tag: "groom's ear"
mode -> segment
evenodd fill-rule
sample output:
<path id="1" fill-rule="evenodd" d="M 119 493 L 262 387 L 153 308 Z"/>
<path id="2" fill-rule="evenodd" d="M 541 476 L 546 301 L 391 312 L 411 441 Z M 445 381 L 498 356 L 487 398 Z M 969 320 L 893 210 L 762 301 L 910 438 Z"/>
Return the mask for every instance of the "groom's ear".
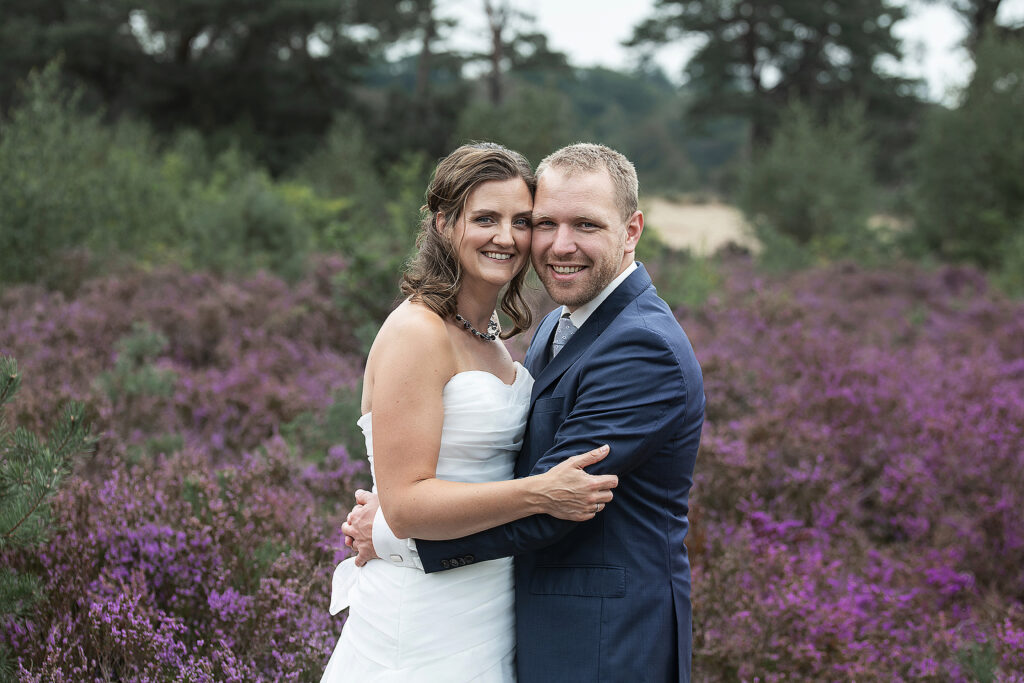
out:
<path id="1" fill-rule="evenodd" d="M 642 211 L 636 210 L 629 219 L 626 225 L 626 238 L 624 248 L 625 253 L 634 253 L 638 242 L 644 227 L 644 217 Z"/>

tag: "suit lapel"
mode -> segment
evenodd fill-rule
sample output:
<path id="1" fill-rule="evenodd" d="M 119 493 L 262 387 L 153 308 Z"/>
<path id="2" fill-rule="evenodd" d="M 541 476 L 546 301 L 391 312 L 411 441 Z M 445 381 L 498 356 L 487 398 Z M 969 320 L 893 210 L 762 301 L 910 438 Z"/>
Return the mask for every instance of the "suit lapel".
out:
<path id="1" fill-rule="evenodd" d="M 548 359 L 548 351 L 557 321 L 561 313 L 561 306 L 552 311 L 543 318 L 534 335 L 525 358 L 524 365 L 533 377 L 537 377 L 540 373 Z"/>
<path id="2" fill-rule="evenodd" d="M 638 268 L 609 295 L 570 339 L 559 353 L 545 365 L 548 344 L 541 345 L 537 342 L 545 340 L 549 342 L 559 315 L 558 309 L 547 316 L 538 331 L 530 350 L 534 355 L 535 366 L 531 366 L 531 373 L 535 379 L 531 395 L 531 406 L 542 392 L 564 374 L 567 370 L 600 335 L 625 307 L 651 285 L 651 280 L 643 265 L 638 263 Z M 544 337 L 540 332 L 545 331 Z"/>

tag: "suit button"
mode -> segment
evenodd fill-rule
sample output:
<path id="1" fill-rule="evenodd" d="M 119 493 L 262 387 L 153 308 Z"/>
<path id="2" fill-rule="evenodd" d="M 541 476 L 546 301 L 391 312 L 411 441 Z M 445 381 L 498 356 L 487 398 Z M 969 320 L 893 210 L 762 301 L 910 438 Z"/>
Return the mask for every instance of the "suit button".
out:
<path id="1" fill-rule="evenodd" d="M 466 555 L 463 559 L 467 564 L 472 563 L 476 560 L 474 556 L 470 554 L 471 555 Z"/>
<path id="2" fill-rule="evenodd" d="M 443 559 L 442 561 L 441 559 L 441 564 L 442 568 L 447 569 L 451 567 L 451 564 L 449 560 L 445 559 Z"/>

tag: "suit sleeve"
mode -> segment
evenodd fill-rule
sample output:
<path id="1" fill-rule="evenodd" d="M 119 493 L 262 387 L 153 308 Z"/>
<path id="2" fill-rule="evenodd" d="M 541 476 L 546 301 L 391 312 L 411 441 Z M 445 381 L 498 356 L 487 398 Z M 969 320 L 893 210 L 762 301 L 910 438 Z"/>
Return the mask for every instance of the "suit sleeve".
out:
<path id="1" fill-rule="evenodd" d="M 610 445 L 609 456 L 587 469 L 589 473 L 626 475 L 659 450 L 673 432 L 679 428 L 687 413 L 687 386 L 681 364 L 668 342 L 656 332 L 641 329 L 632 339 L 616 345 L 614 352 L 594 355 L 581 375 L 576 400 L 563 423 L 558 427 L 552 446 L 538 461 L 530 474 L 541 474 L 565 459 L 604 444 Z M 424 569 L 427 573 L 464 564 L 524 553 L 555 543 L 579 524 L 545 515 L 536 515 L 465 537 L 448 541 L 416 541 Z"/>

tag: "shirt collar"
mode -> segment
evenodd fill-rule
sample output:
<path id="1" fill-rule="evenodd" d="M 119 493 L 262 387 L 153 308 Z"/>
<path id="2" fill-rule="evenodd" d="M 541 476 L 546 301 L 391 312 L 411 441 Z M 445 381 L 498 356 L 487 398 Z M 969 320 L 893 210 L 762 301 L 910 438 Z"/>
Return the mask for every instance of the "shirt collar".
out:
<path id="1" fill-rule="evenodd" d="M 630 274 L 637 269 L 637 265 L 634 260 L 629 266 L 610 283 L 596 296 L 592 299 L 579 307 L 573 312 L 569 314 L 569 318 L 573 325 L 579 330 L 590 316 L 600 305 Z M 569 311 L 568 307 L 562 306 L 562 315 L 564 315 Z"/>

